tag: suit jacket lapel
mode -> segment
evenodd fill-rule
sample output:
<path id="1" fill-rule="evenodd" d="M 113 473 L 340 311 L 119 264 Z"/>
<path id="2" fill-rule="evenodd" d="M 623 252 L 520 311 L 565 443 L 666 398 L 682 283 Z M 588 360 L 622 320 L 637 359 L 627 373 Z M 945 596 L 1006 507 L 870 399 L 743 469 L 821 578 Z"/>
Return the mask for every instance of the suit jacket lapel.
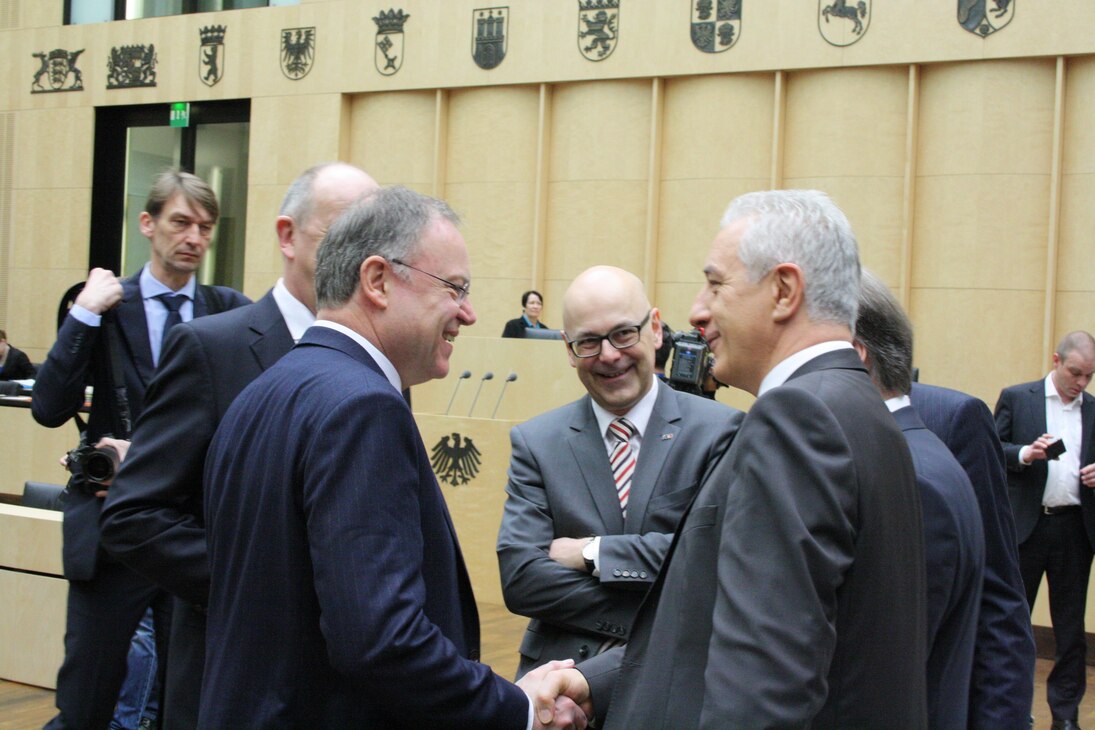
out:
<path id="1" fill-rule="evenodd" d="M 581 405 L 580 413 L 570 425 L 571 432 L 565 438 L 574 460 L 601 518 L 607 534 L 620 534 L 624 527 L 623 516 L 615 490 L 615 484 L 609 465 L 603 435 L 599 433 L 598 425 L 587 394 Z"/>
<path id="2" fill-rule="evenodd" d="M 260 367 L 264 371 L 273 365 L 293 347 L 294 343 L 272 293 L 268 293 L 253 306 L 250 328 L 253 337 L 250 344 L 250 348 Z"/>
<path id="3" fill-rule="evenodd" d="M 642 443 L 632 482 L 625 524 L 626 531 L 630 533 L 640 533 L 648 504 L 676 442 L 676 437 L 682 428 L 678 424 L 681 418 L 676 398 L 672 390 L 659 381 L 655 384 L 659 391 L 646 431 L 642 436 Z"/>
<path id="4" fill-rule="evenodd" d="M 123 281 L 123 298 L 115 310 L 115 316 L 124 346 L 128 348 L 132 359 L 136 366 L 137 373 L 143 385 L 147 386 L 155 370 L 153 361 L 143 300 L 141 295 L 138 276 L 133 276 Z"/>
<path id="5" fill-rule="evenodd" d="M 1081 413 L 1082 421 L 1080 464 L 1081 468 L 1095 461 L 1095 398 L 1086 393 L 1082 393 Z"/>
<path id="6" fill-rule="evenodd" d="M 1026 400 L 1026 407 L 1030 409 L 1027 414 L 1026 422 L 1036 425 L 1037 434 L 1031 438 L 1036 438 L 1047 432 L 1048 426 L 1046 416 L 1046 401 L 1044 380 L 1033 383 L 1031 388 L 1030 395 Z M 1039 464 L 1044 466 L 1044 461 Z"/>

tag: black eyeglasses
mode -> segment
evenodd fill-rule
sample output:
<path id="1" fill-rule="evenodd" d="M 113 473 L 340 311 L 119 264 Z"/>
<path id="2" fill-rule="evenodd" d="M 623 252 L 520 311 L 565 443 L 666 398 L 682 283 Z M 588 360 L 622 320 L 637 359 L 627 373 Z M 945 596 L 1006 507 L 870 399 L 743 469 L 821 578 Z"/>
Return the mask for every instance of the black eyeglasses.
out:
<path id="1" fill-rule="evenodd" d="M 464 302 L 470 294 L 470 283 L 460 285 L 408 264 L 398 259 L 391 259 L 391 263 L 400 265 L 408 268 L 428 276 L 442 283 L 454 293 L 456 302 L 460 304 Z"/>
<path id="2" fill-rule="evenodd" d="M 606 340 L 618 351 L 633 346 L 639 342 L 642 329 L 649 320 L 652 313 L 652 308 L 638 325 L 629 325 L 618 327 L 605 335 L 586 337 L 567 341 L 567 345 L 572 353 L 579 358 L 586 358 L 598 356 L 602 350 L 602 342 Z"/>

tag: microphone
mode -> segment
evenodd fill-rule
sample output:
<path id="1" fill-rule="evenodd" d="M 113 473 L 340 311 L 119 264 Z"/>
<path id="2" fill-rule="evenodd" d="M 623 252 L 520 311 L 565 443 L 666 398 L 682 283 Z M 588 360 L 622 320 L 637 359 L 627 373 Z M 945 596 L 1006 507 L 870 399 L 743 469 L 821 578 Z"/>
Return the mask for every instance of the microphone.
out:
<path id="1" fill-rule="evenodd" d="M 494 419 L 508 383 L 515 381 L 517 379 L 517 375 L 515 372 L 511 372 L 507 377 L 503 384 L 500 394 L 493 412 L 491 418 Z"/>
<path id="2" fill-rule="evenodd" d="M 444 414 L 447 416 L 452 406 L 458 389 L 462 381 L 471 377 L 472 373 L 468 370 L 465 370 L 458 378 L 448 405 Z"/>
<path id="3" fill-rule="evenodd" d="M 491 371 L 487 371 L 482 377 L 478 389 L 467 414 L 468 417 L 470 417 L 475 406 L 484 382 L 493 379 L 493 374 Z"/>

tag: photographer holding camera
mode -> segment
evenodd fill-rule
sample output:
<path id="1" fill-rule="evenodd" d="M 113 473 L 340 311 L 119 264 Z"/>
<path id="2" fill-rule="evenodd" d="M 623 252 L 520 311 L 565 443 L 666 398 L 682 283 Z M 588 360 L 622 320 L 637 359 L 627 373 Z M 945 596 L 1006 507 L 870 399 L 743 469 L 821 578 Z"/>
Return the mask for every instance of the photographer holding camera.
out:
<path id="1" fill-rule="evenodd" d="M 32 398 L 32 414 L 38 423 L 55 429 L 79 414 L 89 384 L 95 394 L 86 428 L 79 419 L 82 444 L 67 459 L 72 474 L 64 497 L 63 568 L 69 583 L 64 662 L 58 674 L 56 700 L 59 713 L 47 728 L 106 728 L 111 722 L 117 702 L 120 725 L 136 726 L 146 698 L 137 696 L 132 705 L 118 700 L 125 677 L 130 640 L 150 605 L 154 605 L 158 623 L 166 627 L 166 603 L 154 584 L 107 556 L 99 544 L 99 514 L 113 471 L 124 457 L 132 425 L 142 411 L 144 391 L 156 368 L 164 333 L 176 323 L 247 304 L 247 298 L 230 288 L 198 285 L 194 275 L 210 245 L 219 210 L 215 194 L 205 182 L 187 172 L 167 171 L 154 178 L 140 222 L 140 232 L 150 240 L 150 262 L 138 274 L 121 281 L 109 270 L 94 268 L 60 327 L 57 340 L 39 371 Z M 130 680 L 146 684 L 148 668 Z"/>

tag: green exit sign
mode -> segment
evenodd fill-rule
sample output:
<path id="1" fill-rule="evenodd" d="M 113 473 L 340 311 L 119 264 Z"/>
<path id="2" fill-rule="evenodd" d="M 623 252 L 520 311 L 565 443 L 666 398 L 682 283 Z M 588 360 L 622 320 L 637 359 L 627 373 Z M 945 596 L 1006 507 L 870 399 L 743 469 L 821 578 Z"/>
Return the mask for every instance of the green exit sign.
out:
<path id="1" fill-rule="evenodd" d="M 171 103 L 170 118 L 170 127 L 189 127 L 190 104 L 186 102 Z"/>

